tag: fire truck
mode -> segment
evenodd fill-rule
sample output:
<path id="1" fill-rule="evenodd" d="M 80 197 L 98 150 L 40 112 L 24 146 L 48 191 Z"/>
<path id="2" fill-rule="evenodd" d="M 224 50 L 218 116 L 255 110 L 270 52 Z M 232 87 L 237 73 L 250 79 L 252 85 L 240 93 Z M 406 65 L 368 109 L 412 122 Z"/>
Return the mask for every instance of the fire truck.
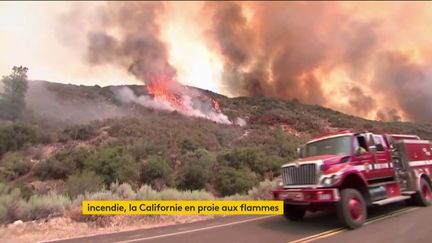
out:
<path id="1" fill-rule="evenodd" d="M 303 219 L 307 211 L 313 211 L 336 209 L 339 218 L 346 227 L 354 229 L 362 226 L 367 218 L 367 208 L 373 206 L 379 206 L 402 201 L 412 204 L 423 206 L 429 206 L 432 201 L 431 185 L 432 163 L 432 147 L 430 141 L 421 139 L 414 135 L 388 134 L 376 134 L 369 132 L 363 132 L 339 131 L 338 133 L 325 135 L 310 141 L 298 149 L 300 159 L 282 166 L 281 173 L 282 180 L 279 186 L 272 192 L 275 200 L 284 200 L 284 216 L 291 221 L 297 221 Z"/>

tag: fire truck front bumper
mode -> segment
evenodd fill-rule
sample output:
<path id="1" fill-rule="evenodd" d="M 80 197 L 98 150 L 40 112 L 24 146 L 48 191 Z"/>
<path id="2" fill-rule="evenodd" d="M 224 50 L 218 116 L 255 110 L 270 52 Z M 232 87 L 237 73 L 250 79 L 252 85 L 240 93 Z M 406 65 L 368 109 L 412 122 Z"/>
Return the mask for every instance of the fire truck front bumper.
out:
<path id="1" fill-rule="evenodd" d="M 331 203 L 336 202 L 340 200 L 339 190 L 336 188 L 327 188 L 305 189 L 291 189 L 279 188 L 273 191 L 273 196 L 275 200 L 282 200 L 286 203 L 293 204 L 312 204 Z"/>

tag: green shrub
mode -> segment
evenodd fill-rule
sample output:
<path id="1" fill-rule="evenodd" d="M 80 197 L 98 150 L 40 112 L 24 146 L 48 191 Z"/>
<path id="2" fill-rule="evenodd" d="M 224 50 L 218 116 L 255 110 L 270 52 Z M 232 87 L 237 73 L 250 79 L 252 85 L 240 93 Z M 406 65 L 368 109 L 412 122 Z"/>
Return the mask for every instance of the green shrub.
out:
<path id="1" fill-rule="evenodd" d="M 64 189 L 66 194 L 73 198 L 81 194 L 88 192 L 93 192 L 100 191 L 103 187 L 103 179 L 92 171 L 85 171 L 81 173 L 69 176 L 64 185 Z"/>
<path id="2" fill-rule="evenodd" d="M 212 179 L 212 168 L 215 162 L 211 155 L 207 150 L 200 149 L 193 152 L 189 152 L 182 158 L 183 164 L 180 170 L 179 183 L 179 188 L 184 189 L 194 190 L 203 189 L 208 182 Z"/>
<path id="3" fill-rule="evenodd" d="M 65 179 L 78 171 L 82 171 L 84 167 L 84 163 L 90 155 L 90 152 L 82 148 L 67 148 L 57 153 L 51 157 L 46 160 L 41 162 L 35 166 L 35 174 L 40 178 L 44 180 L 47 179 Z"/>
<path id="4" fill-rule="evenodd" d="M 182 154 L 184 154 L 188 152 L 192 152 L 198 149 L 198 145 L 194 142 L 191 140 L 187 138 L 185 138 L 180 141 L 179 146 L 181 150 Z"/>
<path id="5" fill-rule="evenodd" d="M 108 185 L 115 181 L 123 182 L 134 181 L 138 178 L 139 174 L 139 166 L 130 154 L 128 154 L 124 148 L 119 146 L 113 147 L 105 147 L 99 148 L 93 153 L 84 161 L 84 165 L 85 169 L 93 170 L 97 174 L 102 177 L 105 184 Z"/>
<path id="6" fill-rule="evenodd" d="M 143 164 L 141 170 L 140 178 L 142 183 L 149 184 L 159 189 L 161 186 L 165 185 L 169 186 L 173 185 L 174 180 L 173 179 L 173 170 L 170 166 L 168 162 L 164 157 L 158 156 L 150 156 Z"/>
<path id="7" fill-rule="evenodd" d="M 216 186 L 219 191 L 223 196 L 232 195 L 238 193 L 245 193 L 255 185 L 257 184 L 257 179 L 255 175 L 249 171 L 245 169 L 235 169 L 231 167 L 223 167 L 219 172 L 216 179 Z"/>
<path id="8" fill-rule="evenodd" d="M 4 183 L 0 183 L 0 223 L 7 223 L 12 222 L 17 219 L 18 219 L 19 216 L 17 210 L 20 203 L 22 199 L 21 198 L 21 193 L 19 189 L 17 188 L 12 189 L 9 186 Z"/>
<path id="9" fill-rule="evenodd" d="M 218 154 L 217 159 L 220 164 L 224 166 L 232 167 L 238 169 L 245 168 L 249 168 L 263 178 L 268 174 L 277 174 L 280 166 L 284 160 L 278 156 L 270 156 L 265 154 L 261 149 L 253 147 L 247 148 L 236 148 L 230 151 L 223 152 Z"/>
<path id="10" fill-rule="evenodd" d="M 97 132 L 96 128 L 94 125 L 90 124 L 85 124 L 87 125 L 75 125 L 68 128 L 64 129 L 60 135 L 60 141 L 62 142 L 66 142 L 70 140 L 87 140 L 95 136 Z"/>
<path id="11" fill-rule="evenodd" d="M 10 125 L 4 125 L 0 126 L 0 156 L 8 151 L 15 151 L 20 149 L 27 143 L 33 144 L 36 143 L 37 139 L 35 128 L 31 126 L 24 124 L 17 123 Z"/>
<path id="12" fill-rule="evenodd" d="M 35 165 L 34 171 L 36 176 L 43 180 L 50 179 L 65 179 L 70 175 L 74 173 L 76 169 L 75 165 L 73 163 L 69 163 L 65 161 L 61 161 L 54 157 L 52 157 L 48 159 L 39 163 Z"/>
<path id="13" fill-rule="evenodd" d="M 0 167 L 3 167 L 4 169 L 3 173 L 6 175 L 4 176 L 10 180 L 11 180 L 23 175 L 29 172 L 32 166 L 31 161 L 20 154 L 18 153 L 7 153 L 0 162 Z"/>
<path id="14" fill-rule="evenodd" d="M 248 197 L 249 195 L 250 199 L 259 200 L 272 200 L 273 198 L 272 190 L 276 188 L 277 184 L 277 182 L 276 180 L 270 181 L 271 180 L 266 180 L 261 182 L 255 187 L 254 187 L 248 191 Z"/>
<path id="15" fill-rule="evenodd" d="M 35 195 L 31 197 L 28 201 L 20 201 L 18 208 L 20 219 L 25 220 L 33 220 L 38 219 L 45 218 L 51 215 L 63 215 L 64 211 L 71 206 L 71 201 L 68 197 L 54 193 L 52 193 L 45 195 Z"/>
<path id="16" fill-rule="evenodd" d="M 117 182 L 113 183 L 111 183 L 110 190 L 112 194 L 113 194 L 115 198 L 126 199 L 133 200 L 136 198 L 136 194 L 131 185 L 127 183 L 124 183 L 120 184 Z"/>
<path id="17" fill-rule="evenodd" d="M 164 148 L 160 147 L 161 146 L 156 145 L 151 141 L 143 139 L 140 138 L 135 141 L 130 150 L 131 154 L 134 156 L 137 161 L 139 160 L 146 159 L 149 155 L 156 154 L 163 155 L 164 153 Z"/>

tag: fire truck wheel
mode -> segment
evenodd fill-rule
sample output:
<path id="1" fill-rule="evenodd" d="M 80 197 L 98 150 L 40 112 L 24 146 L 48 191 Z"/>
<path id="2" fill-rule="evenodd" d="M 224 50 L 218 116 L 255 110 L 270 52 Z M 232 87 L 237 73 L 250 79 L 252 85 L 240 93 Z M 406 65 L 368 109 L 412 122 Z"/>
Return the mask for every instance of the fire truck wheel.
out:
<path id="1" fill-rule="evenodd" d="M 284 217 L 291 221 L 299 221 L 303 219 L 305 215 L 306 211 L 303 207 L 295 205 L 289 205 L 285 204 L 284 207 Z"/>
<path id="2" fill-rule="evenodd" d="M 337 207 L 337 211 L 339 219 L 345 224 L 348 228 L 353 229 L 360 227 L 364 224 L 367 216 L 366 204 L 364 199 L 361 193 L 354 189 L 343 189 L 341 192 L 341 199 Z"/>
<path id="3" fill-rule="evenodd" d="M 415 204 L 421 206 L 427 206 L 431 205 L 432 201 L 432 195 L 431 188 L 429 184 L 426 180 L 422 178 L 420 182 L 420 189 L 417 193 L 413 195 L 413 198 L 412 198 Z"/>

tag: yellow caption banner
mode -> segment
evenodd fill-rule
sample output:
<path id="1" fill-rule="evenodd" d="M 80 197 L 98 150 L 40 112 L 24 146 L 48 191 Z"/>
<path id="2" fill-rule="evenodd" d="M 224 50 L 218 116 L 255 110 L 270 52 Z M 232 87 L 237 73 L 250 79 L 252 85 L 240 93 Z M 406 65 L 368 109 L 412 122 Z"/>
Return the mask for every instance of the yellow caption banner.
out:
<path id="1" fill-rule="evenodd" d="M 181 214 L 191 214 L 210 215 L 214 214 L 235 215 L 279 215 L 283 214 L 283 201 L 118 201 L 99 201 L 83 201 L 82 206 L 82 213 L 89 215 L 118 215 L 122 214 L 133 215 L 158 215 Z"/>

